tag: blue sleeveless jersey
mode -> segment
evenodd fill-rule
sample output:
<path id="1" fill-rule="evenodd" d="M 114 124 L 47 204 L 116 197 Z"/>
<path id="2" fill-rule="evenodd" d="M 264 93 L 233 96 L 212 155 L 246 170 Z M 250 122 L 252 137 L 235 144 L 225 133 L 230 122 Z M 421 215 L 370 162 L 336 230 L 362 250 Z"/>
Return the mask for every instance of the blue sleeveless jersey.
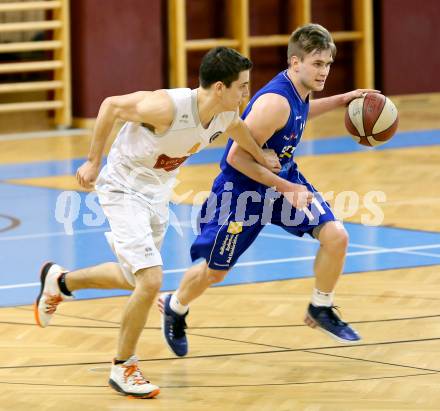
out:
<path id="1" fill-rule="evenodd" d="M 212 187 L 212 194 L 203 205 L 199 215 L 199 232 L 191 248 L 191 257 L 193 261 L 203 257 L 212 270 L 229 270 L 255 240 L 265 225 L 272 224 L 280 227 L 292 235 L 301 236 L 307 233 L 312 236 L 315 228 L 327 222 L 336 220 L 329 205 L 299 171 L 294 159 L 295 150 L 300 141 L 309 110 L 309 100 L 303 101 L 285 71 L 280 73 L 254 95 L 242 116 L 245 120 L 258 96 L 268 93 L 279 94 L 288 100 L 291 111 L 289 119 L 283 128 L 272 135 L 265 144 L 265 148 L 273 149 L 277 154 L 282 165 L 280 176 L 291 182 L 305 185 L 317 201 L 308 207 L 313 219 L 302 210 L 297 210 L 291 206 L 283 196 L 272 200 L 270 189 L 246 176 L 233 168 L 226 161 L 232 142 L 230 139 L 220 165 L 222 170 L 215 180 Z M 260 200 L 255 196 L 248 197 L 246 191 L 260 193 Z M 270 116 L 273 109 L 263 115 Z"/>
<path id="2" fill-rule="evenodd" d="M 294 152 L 300 141 L 303 132 L 309 109 L 309 98 L 303 101 L 287 74 L 287 69 L 277 75 L 268 83 L 255 94 L 248 104 L 242 116 L 243 121 L 250 112 L 255 101 L 262 95 L 268 93 L 278 94 L 284 97 L 288 100 L 291 111 L 290 116 L 284 127 L 273 134 L 267 141 L 263 148 L 273 149 L 277 154 L 282 167 L 279 176 L 293 182 L 300 182 L 295 179 L 297 172 L 297 166 L 294 160 Z M 263 193 L 267 187 L 251 179 L 229 165 L 226 160 L 228 153 L 234 140 L 229 139 L 226 149 L 220 164 L 222 171 L 223 179 L 227 181 L 237 182 L 242 190 L 256 190 Z M 266 115 L 271 116 L 270 111 Z"/>

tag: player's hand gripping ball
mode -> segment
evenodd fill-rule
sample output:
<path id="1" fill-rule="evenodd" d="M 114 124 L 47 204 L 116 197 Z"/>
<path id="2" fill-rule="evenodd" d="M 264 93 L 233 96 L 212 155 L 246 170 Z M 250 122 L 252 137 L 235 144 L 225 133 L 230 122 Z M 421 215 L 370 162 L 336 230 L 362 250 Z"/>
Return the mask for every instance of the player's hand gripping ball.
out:
<path id="1" fill-rule="evenodd" d="M 378 93 L 367 93 L 362 97 L 353 99 L 349 104 L 346 110 L 345 117 L 345 126 L 356 142 L 369 147 L 381 145 L 390 140 L 397 130 L 398 122 L 398 113 L 396 108 L 392 101 L 387 97 Z"/>

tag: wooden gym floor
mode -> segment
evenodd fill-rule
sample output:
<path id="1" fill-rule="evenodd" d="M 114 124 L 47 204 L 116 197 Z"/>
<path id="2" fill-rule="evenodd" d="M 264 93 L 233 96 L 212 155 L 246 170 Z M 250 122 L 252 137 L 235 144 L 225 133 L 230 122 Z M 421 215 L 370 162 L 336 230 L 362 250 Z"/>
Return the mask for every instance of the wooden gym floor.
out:
<path id="1" fill-rule="evenodd" d="M 313 241 L 292 239 L 273 227 L 268 227 L 223 286 L 212 288 L 192 305 L 189 326 L 190 352 L 187 358 L 175 359 L 161 342 L 159 313 L 153 308 L 137 351 L 144 373 L 163 390 L 156 399 L 131 401 L 118 395 L 106 386 L 110 361 L 114 353 L 120 315 L 127 296 L 111 294 L 79 293 L 77 301 L 62 304 L 51 326 L 43 330 L 34 325 L 31 304 L 37 293 L 37 279 L 40 262 L 54 258 L 73 269 L 112 258 L 102 238 L 105 228 L 74 225 L 75 236 L 65 235 L 62 225 L 53 216 L 57 199 L 62 190 L 78 189 L 72 176 L 87 151 L 90 135 L 60 136 L 41 135 L 31 139 L 21 139 L 17 136 L 0 137 L 0 244 L 3 250 L 1 255 L 0 310 L 0 410 L 136 410 L 296 410 L 319 411 L 388 410 L 438 410 L 440 374 L 440 296 L 438 291 L 440 255 L 440 189 L 439 184 L 440 142 L 440 95 L 420 95 L 395 98 L 400 114 L 400 131 L 384 150 L 357 151 L 346 139 L 334 138 L 345 134 L 341 111 L 316 119 L 309 126 L 298 161 L 303 172 L 322 192 L 354 190 L 361 200 L 371 190 L 384 191 L 387 200 L 381 205 L 385 218 L 378 228 L 360 224 L 368 211 L 362 201 L 357 212 L 345 219 L 352 243 L 347 260 L 346 272 L 337 287 L 336 302 L 341 307 L 343 318 L 353 323 L 363 337 L 362 344 L 340 345 L 322 334 L 303 325 L 302 320 L 313 284 L 311 268 L 316 245 Z M 175 198 L 187 198 L 173 208 L 178 218 L 187 222 L 192 208 L 185 203 L 194 198 L 195 191 L 208 189 L 218 169 L 210 160 L 217 159 L 222 149 L 216 147 L 182 170 Z M 189 265 L 188 251 L 193 235 L 187 225 L 183 224 L 183 234 L 171 227 L 163 251 L 165 263 L 164 289 L 175 289 L 184 268 Z"/>

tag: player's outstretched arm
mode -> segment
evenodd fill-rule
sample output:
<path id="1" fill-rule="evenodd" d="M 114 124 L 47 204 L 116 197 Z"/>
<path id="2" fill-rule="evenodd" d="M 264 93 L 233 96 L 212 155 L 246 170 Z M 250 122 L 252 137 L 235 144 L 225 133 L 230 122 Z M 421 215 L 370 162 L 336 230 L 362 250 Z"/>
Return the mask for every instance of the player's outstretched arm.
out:
<path id="1" fill-rule="evenodd" d="M 372 89 L 357 89 L 346 93 L 323 98 L 318 99 L 314 100 L 310 100 L 310 108 L 308 118 L 315 117 L 324 113 L 332 110 L 338 107 L 346 105 L 351 101 L 356 98 L 362 97 L 363 94 L 368 93 L 380 93 L 380 91 Z"/>
<path id="2" fill-rule="evenodd" d="M 125 95 L 108 97 L 101 104 L 94 128 L 92 140 L 87 160 L 77 171 L 76 176 L 80 185 L 85 188 L 92 188 L 100 169 L 104 148 L 116 120 L 139 122 L 145 122 L 155 127 L 162 127 L 171 124 L 172 118 L 172 105 L 166 92 L 162 90 L 153 92 L 145 91 L 140 91 Z"/>

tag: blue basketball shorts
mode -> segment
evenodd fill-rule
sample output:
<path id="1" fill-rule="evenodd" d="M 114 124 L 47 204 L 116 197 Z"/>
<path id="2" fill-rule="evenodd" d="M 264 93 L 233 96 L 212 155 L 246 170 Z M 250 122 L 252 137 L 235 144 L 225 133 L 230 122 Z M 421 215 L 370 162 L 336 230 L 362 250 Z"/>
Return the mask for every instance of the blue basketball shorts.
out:
<path id="1" fill-rule="evenodd" d="M 314 192 L 315 200 L 305 211 L 296 209 L 279 193 L 270 188 L 264 187 L 264 191 L 259 189 L 252 191 L 243 190 L 242 185 L 224 179 L 223 173 L 219 175 L 214 182 L 210 196 L 203 205 L 198 218 L 198 234 L 191 248 L 191 254 L 192 262 L 202 257 L 206 260 L 210 268 L 218 270 L 229 270 L 252 243 L 266 224 L 273 224 L 296 236 L 302 237 L 306 233 L 312 236 L 314 229 L 329 221 L 337 221 L 329 205 L 315 189 L 298 171 L 298 178 L 296 182 L 307 186 L 310 192 Z"/>

